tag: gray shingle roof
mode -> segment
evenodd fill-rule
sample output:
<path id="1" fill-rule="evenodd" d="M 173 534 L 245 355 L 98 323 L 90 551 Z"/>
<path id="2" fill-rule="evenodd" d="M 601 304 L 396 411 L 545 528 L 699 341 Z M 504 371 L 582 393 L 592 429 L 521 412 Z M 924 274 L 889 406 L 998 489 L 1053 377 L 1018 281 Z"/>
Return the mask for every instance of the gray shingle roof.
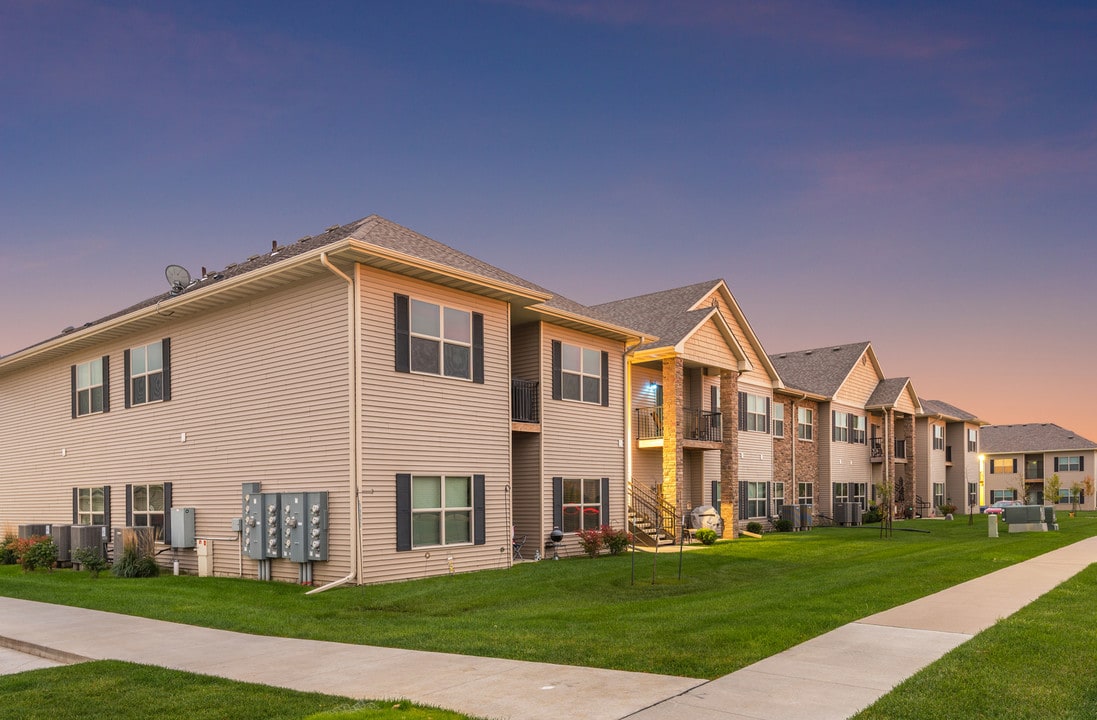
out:
<path id="1" fill-rule="evenodd" d="M 869 408 L 895 404 L 909 382 L 909 377 L 902 377 L 900 378 L 890 378 L 882 380 L 864 405 Z"/>
<path id="2" fill-rule="evenodd" d="M 1097 443 L 1080 436 L 1053 423 L 1034 423 L 1030 424 L 1000 425 L 988 425 L 980 428 L 980 449 L 986 453 L 999 453 L 1042 452 L 1068 450 L 1082 450 L 1097 449 Z"/>
<path id="3" fill-rule="evenodd" d="M 788 387 L 828 397 L 833 397 L 849 374 L 857 361 L 869 345 L 868 341 L 845 345 L 836 345 L 799 351 L 770 354 L 769 358 L 775 367 L 784 384 Z"/>
<path id="4" fill-rule="evenodd" d="M 642 345 L 640 349 L 674 346 L 687 336 L 712 309 L 702 308 L 693 311 L 689 309 L 718 285 L 720 280 L 709 281 L 592 306 L 589 310 L 605 320 L 642 331 L 651 336 L 658 336 L 658 341 Z"/>
<path id="5" fill-rule="evenodd" d="M 210 272 L 203 278 L 197 279 L 180 294 L 194 291 L 294 257 L 313 250 L 350 238 L 492 280 L 503 282 L 552 296 L 544 305 L 606 323 L 607 318 L 587 307 L 529 281 L 381 217 L 377 215 L 371 215 L 347 224 L 332 226 L 320 234 L 304 237 L 294 242 L 251 257 L 244 262 L 227 265 L 223 270 Z M 83 325 L 80 329 L 101 324 L 177 296 L 166 292 Z"/>
<path id="6" fill-rule="evenodd" d="M 964 410 L 943 401 L 935 400 L 920 399 L 924 414 L 931 415 L 942 415 L 957 420 L 971 422 L 981 422 L 978 417 Z"/>

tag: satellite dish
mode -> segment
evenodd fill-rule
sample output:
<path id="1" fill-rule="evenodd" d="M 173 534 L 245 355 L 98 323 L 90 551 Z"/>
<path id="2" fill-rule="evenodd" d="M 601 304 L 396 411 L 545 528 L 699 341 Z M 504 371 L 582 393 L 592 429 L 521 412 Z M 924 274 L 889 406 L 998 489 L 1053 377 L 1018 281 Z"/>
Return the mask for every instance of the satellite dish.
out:
<path id="1" fill-rule="evenodd" d="M 169 265 L 165 270 L 165 276 L 171 288 L 170 292 L 174 295 L 180 294 L 191 282 L 191 277 L 188 271 L 183 267 L 179 265 Z"/>

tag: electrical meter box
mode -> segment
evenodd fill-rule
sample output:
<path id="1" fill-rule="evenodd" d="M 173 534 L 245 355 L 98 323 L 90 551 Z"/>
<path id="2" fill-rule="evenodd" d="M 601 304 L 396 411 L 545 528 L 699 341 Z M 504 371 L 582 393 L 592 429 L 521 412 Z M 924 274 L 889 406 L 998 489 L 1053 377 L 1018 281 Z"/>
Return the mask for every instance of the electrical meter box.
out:
<path id="1" fill-rule="evenodd" d="M 176 548 L 195 548 L 195 509 L 191 507 L 183 507 L 181 508 L 171 508 L 171 547 Z"/>
<path id="2" fill-rule="evenodd" d="M 279 511 L 280 503 L 278 495 L 260 493 L 260 483 L 243 483 L 242 488 L 242 500 L 243 552 L 245 556 L 258 560 L 280 557 L 281 546 L 279 537 L 280 525 Z"/>
<path id="3" fill-rule="evenodd" d="M 307 510 L 306 517 L 306 550 L 306 560 L 311 561 L 326 561 L 328 557 L 328 492 L 315 492 L 305 494 L 305 501 Z"/>
<path id="4" fill-rule="evenodd" d="M 282 493 L 280 497 L 281 507 L 281 515 L 282 541 L 281 556 L 294 562 L 302 563 L 306 561 L 306 548 L 305 544 L 306 522 L 305 493 Z"/>

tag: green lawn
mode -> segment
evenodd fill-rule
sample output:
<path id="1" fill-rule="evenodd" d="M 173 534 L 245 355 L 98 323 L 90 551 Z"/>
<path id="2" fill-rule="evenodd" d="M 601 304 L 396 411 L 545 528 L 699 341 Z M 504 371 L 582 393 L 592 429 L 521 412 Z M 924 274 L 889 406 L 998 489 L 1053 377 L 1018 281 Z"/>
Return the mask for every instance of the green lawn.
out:
<path id="1" fill-rule="evenodd" d="M 67 572 L 20 574 L 16 568 L 0 568 L 0 594 L 246 632 L 652 672 L 704 678 L 718 677 L 854 620 L 1096 534 L 1097 516 L 1069 518 L 1062 514 L 1060 532 L 1015 534 L 988 540 L 983 516 L 971 528 L 966 520 L 897 522 L 893 538 L 881 539 L 876 529 L 816 529 L 807 533 L 767 535 L 763 540 L 744 539 L 684 553 L 682 580 L 677 579 L 678 553 L 662 552 L 658 557 L 657 582 L 651 583 L 653 556 L 635 555 L 636 584 L 630 583 L 632 558 L 625 556 L 521 564 L 513 568 L 384 585 L 344 588 L 309 597 L 296 585 L 223 578 L 170 577 L 128 580 Z"/>
<path id="2" fill-rule="evenodd" d="M 1091 566 L 1014 615 L 993 626 L 918 673 L 857 716 L 855 720 L 984 720 L 1077 720 L 1097 718 L 1097 605 L 1097 566 Z"/>

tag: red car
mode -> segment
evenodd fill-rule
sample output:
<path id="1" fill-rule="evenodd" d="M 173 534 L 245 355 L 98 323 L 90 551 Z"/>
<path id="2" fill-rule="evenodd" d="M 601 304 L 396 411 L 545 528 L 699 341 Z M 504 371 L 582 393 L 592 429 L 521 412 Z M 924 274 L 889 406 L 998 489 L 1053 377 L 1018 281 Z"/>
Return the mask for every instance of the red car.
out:
<path id="1" fill-rule="evenodd" d="M 1016 500 L 1003 500 L 994 503 L 993 505 L 989 506 L 984 509 L 984 514 L 995 514 L 999 515 L 1003 513 L 1005 507 L 1020 506 L 1024 504 Z"/>

